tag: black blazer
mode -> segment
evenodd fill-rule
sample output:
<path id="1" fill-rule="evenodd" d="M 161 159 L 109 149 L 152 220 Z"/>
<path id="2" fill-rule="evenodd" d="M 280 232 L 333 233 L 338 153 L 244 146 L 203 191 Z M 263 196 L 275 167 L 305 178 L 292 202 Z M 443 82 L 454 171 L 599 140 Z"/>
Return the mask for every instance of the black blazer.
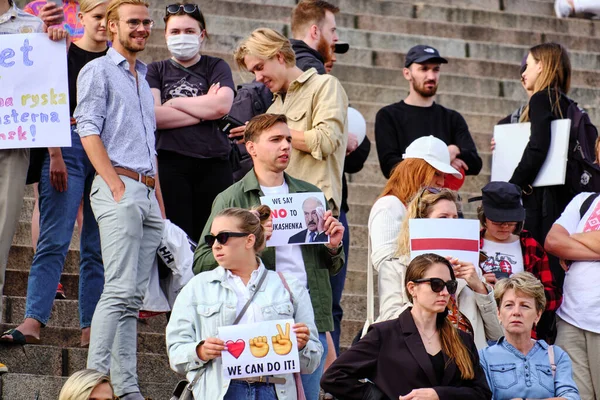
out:
<path id="1" fill-rule="evenodd" d="M 480 366 L 478 353 L 473 340 L 468 334 L 460 331 L 460 336 L 471 353 L 476 377 L 472 380 L 462 380 L 459 370 L 454 362 L 448 363 L 448 357 L 444 354 L 446 365 L 442 381 L 438 383 L 433 367 L 416 326 L 409 308 L 396 319 L 371 325 L 368 334 L 340 356 L 326 371 L 321 380 L 321 385 L 325 392 L 330 393 L 341 400 L 362 400 L 367 384 L 359 382 L 359 379 L 369 378 L 390 399 L 394 400 L 406 395 L 414 389 L 423 388 L 433 388 L 441 400 L 450 399 L 470 400 L 491 399 L 492 395 L 484 373 Z"/>
<path id="2" fill-rule="evenodd" d="M 305 243 L 308 230 L 309 229 L 306 229 L 294 235 L 289 238 L 288 244 L 303 243 Z M 328 238 L 326 234 L 322 232 L 316 235 L 314 242 L 328 242 Z"/>

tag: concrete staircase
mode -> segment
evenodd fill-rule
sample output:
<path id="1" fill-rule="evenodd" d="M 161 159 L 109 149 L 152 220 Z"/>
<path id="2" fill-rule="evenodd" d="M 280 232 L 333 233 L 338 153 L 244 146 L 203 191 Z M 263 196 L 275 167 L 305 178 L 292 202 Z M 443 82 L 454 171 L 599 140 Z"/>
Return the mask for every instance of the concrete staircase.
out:
<path id="1" fill-rule="evenodd" d="M 572 19 L 560 20 L 554 17 L 552 0 L 334 0 L 343 10 L 337 17 L 340 38 L 350 43 L 352 49 L 345 55 L 340 55 L 332 73 L 343 83 L 352 104 L 364 114 L 368 122 L 368 135 L 374 143 L 373 126 L 376 112 L 382 107 L 405 97 L 409 88 L 401 72 L 406 51 L 415 44 L 424 43 L 435 46 L 450 63 L 443 66 L 438 102 L 461 112 L 466 119 L 484 162 L 484 167 L 480 176 L 468 178 L 462 190 L 463 198 L 475 194 L 489 180 L 491 157 L 488 146 L 494 124 L 525 101 L 525 96 L 518 79 L 518 64 L 529 47 L 544 41 L 559 41 L 569 49 L 573 68 L 571 96 L 587 109 L 596 125 L 600 125 L 600 81 L 599 22 Z M 75 233 L 62 278 L 69 300 L 56 300 L 51 321 L 43 333 L 43 346 L 8 347 L 0 346 L 0 361 L 8 365 L 11 373 L 1 376 L 0 398 L 7 400 L 33 399 L 38 391 L 41 399 L 56 399 L 64 378 L 85 365 L 86 350 L 78 348 L 79 336 L 77 306 L 78 277 L 78 239 Z M 385 183 L 378 164 L 374 145 L 368 161 L 360 173 L 349 176 L 351 240 L 349 270 L 343 300 L 345 313 L 341 343 L 346 347 L 364 322 L 366 303 L 366 225 L 370 209 Z M 204 52 L 223 58 L 232 66 L 237 84 L 252 79 L 247 73 L 238 73 L 231 54 L 236 45 L 255 28 L 267 26 L 289 35 L 289 17 L 296 0 L 198 0 L 207 20 L 210 40 L 205 43 Z M 155 399 L 168 399 L 170 390 L 178 378 L 169 370 L 164 341 L 164 317 L 158 317 L 139 324 L 138 357 L 139 375 L 144 394 Z M 33 254 L 30 244 L 30 222 L 33 202 L 32 191 L 28 190 L 10 256 L 5 288 L 5 327 L 15 326 L 23 319 L 28 273 Z M 141 55 L 146 62 L 168 58 L 163 33 L 164 1 L 150 0 L 150 6 L 156 24 L 147 50 Z M 474 216 L 473 205 L 464 204 L 467 216 Z"/>

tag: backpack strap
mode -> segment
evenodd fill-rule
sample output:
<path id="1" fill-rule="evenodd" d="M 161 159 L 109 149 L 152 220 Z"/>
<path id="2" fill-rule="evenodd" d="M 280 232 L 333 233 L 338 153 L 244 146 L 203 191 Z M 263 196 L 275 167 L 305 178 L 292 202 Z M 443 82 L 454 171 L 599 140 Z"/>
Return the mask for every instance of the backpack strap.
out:
<path id="1" fill-rule="evenodd" d="M 582 204 L 579 211 L 581 220 L 583 217 L 589 209 L 598 196 L 600 196 L 600 193 L 594 193 L 590 195 L 586 198 L 586 199 Z"/>
<path id="2" fill-rule="evenodd" d="M 548 348 L 548 354 L 551 368 L 553 377 L 555 377 L 556 371 L 555 356 L 554 351 L 554 347 L 553 345 L 549 345 Z"/>

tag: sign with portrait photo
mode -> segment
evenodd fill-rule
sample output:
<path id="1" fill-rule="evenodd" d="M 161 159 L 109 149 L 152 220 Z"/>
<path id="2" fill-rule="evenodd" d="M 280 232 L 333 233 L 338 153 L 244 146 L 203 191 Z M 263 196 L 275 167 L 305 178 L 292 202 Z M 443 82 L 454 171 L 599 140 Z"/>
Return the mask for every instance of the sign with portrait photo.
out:
<path id="1" fill-rule="evenodd" d="M 223 326 L 218 328 L 218 337 L 225 342 L 226 350 L 222 351 L 223 373 L 223 378 L 232 379 L 268 375 L 278 375 L 292 373 L 300 371 L 298 348 L 296 336 L 292 328 L 295 322 L 292 318 L 284 320 L 274 320 L 242 325 Z"/>
<path id="2" fill-rule="evenodd" d="M 313 193 L 293 193 L 281 195 L 264 196 L 260 198 L 261 204 L 269 206 L 272 211 L 271 216 L 273 224 L 273 233 L 271 237 L 267 242 L 267 247 L 278 246 L 292 244 L 320 244 L 329 243 L 329 236 L 324 233 L 324 216 L 326 208 L 326 203 L 325 198 L 322 192 L 315 192 Z"/>

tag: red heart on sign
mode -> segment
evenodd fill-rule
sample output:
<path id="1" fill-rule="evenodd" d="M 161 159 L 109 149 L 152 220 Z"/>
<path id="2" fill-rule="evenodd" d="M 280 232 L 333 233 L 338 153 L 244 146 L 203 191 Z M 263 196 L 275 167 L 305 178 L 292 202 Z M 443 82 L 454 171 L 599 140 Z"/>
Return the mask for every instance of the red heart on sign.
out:
<path id="1" fill-rule="evenodd" d="M 245 348 L 245 342 L 241 339 L 239 339 L 235 342 L 234 342 L 230 340 L 225 343 L 228 352 L 237 359 L 241 355 Z"/>

